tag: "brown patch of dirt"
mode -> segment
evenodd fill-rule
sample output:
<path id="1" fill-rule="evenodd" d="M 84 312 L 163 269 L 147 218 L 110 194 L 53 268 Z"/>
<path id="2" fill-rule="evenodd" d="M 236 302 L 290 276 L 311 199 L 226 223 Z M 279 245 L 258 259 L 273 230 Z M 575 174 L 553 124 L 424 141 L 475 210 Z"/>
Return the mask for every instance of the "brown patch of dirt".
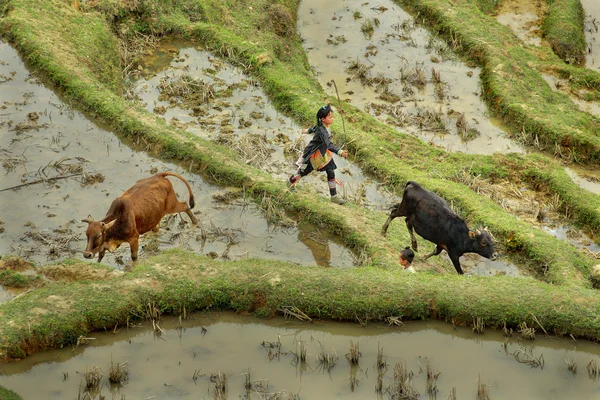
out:
<path id="1" fill-rule="evenodd" d="M 495 14 L 498 15 L 510 13 L 519 14 L 530 13 L 534 13 L 541 19 L 547 14 L 548 5 L 545 0 L 535 0 L 531 1 L 515 0 L 502 0 L 496 9 Z"/>
<path id="2" fill-rule="evenodd" d="M 45 266 L 40 269 L 40 272 L 47 277 L 56 280 L 72 281 L 93 280 L 93 281 L 111 279 L 123 275 L 123 272 L 118 270 L 108 270 L 94 267 L 87 264 L 73 264 L 71 265 L 55 265 Z"/>
<path id="3" fill-rule="evenodd" d="M 24 260 L 19 257 L 14 256 L 10 256 L 4 258 L 0 260 L 0 270 L 24 271 L 33 269 L 32 264 Z"/>
<path id="4" fill-rule="evenodd" d="M 294 35 L 295 31 L 295 22 L 289 9 L 283 5 L 277 4 L 272 4 L 269 8 L 268 13 L 268 17 L 267 22 L 271 28 L 278 36 L 285 37 L 290 37 Z"/>

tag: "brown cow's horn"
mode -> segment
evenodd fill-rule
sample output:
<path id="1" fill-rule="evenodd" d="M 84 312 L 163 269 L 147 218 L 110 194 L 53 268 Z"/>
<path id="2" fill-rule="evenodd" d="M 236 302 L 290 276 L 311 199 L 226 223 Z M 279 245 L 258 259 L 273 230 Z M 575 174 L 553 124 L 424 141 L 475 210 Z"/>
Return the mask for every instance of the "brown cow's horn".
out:
<path id="1" fill-rule="evenodd" d="M 478 228 L 476 231 L 476 235 L 481 235 L 481 232 Z"/>
<path id="2" fill-rule="evenodd" d="M 115 224 L 116 220 L 116 219 L 113 220 L 107 223 L 102 222 L 102 226 L 104 229 L 108 229 L 110 228 Z"/>

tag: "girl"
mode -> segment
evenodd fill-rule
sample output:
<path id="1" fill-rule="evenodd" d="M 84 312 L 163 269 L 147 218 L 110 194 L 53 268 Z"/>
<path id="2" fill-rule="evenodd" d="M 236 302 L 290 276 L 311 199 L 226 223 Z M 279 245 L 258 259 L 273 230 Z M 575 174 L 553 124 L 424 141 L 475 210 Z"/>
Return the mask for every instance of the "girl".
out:
<path id="1" fill-rule="evenodd" d="M 348 156 L 347 150 L 342 150 L 330 141 L 330 127 L 333 122 L 333 112 L 329 104 L 320 108 L 316 114 L 317 122 L 317 126 L 313 137 L 304 150 L 302 157 L 302 162 L 296 173 L 289 178 L 289 184 L 291 188 L 298 182 L 300 178 L 307 175 L 314 170 L 327 172 L 328 185 L 331 197 L 331 201 L 341 205 L 347 202 L 337 195 L 336 187 L 335 172 L 334 172 L 337 167 L 333 159 L 333 153 L 345 158 Z"/>

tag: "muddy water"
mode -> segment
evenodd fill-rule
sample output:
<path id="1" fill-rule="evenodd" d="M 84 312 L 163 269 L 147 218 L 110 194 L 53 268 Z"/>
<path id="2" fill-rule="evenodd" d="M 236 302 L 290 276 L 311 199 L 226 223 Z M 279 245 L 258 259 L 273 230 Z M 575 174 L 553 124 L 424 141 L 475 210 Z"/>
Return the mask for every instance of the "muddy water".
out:
<path id="1" fill-rule="evenodd" d="M 207 183 L 200 176 L 186 172 L 182 166 L 156 159 L 129 144 L 121 142 L 114 134 L 71 107 L 29 73 L 14 50 L 8 44 L 0 42 L 0 157 L 2 161 L 2 176 L 0 187 L 0 228 L 0 254 L 16 254 L 38 265 L 71 257 L 80 258 L 85 246 L 85 224 L 81 220 L 91 214 L 96 220 L 104 217 L 111 201 L 139 179 L 147 177 L 158 171 L 175 171 L 185 177 L 192 187 L 196 200 L 195 212 L 206 233 L 207 239 L 202 241 L 200 229 L 193 229 L 186 215 L 164 218 L 159 234 L 150 233 L 141 237 L 140 256 L 145 257 L 159 250 L 177 247 L 226 259 L 237 259 L 245 257 L 261 257 L 304 264 L 349 267 L 354 263 L 352 254 L 343 247 L 340 240 L 309 225 L 282 227 L 267 223 L 261 210 L 240 196 L 226 203 L 217 198 L 227 190 Z M 121 268 L 131 262 L 128 245 L 124 245 L 113 255 L 107 254 L 103 262 Z M 171 179 L 179 198 L 188 199 L 188 194 L 182 181 Z M 52 177 L 62 178 L 51 182 L 35 182 Z M 3 190 L 20 185 L 24 185 L 16 190 Z"/>
<path id="2" fill-rule="evenodd" d="M 598 71 L 600 70 L 600 32 L 599 34 L 600 26 L 600 3 L 596 0 L 580 0 L 586 16 L 585 25 L 585 33 L 588 46 L 588 53 L 586 59 L 586 67 Z"/>
<path id="3" fill-rule="evenodd" d="M 298 14 L 298 31 L 303 40 L 309 61 L 316 73 L 321 84 L 330 95 L 335 95 L 335 86 L 330 83 L 334 80 L 340 95 L 362 109 L 366 109 L 386 122 L 397 126 L 399 130 L 417 135 L 425 141 L 439 146 L 449 151 L 484 154 L 513 152 L 524 153 L 524 148 L 508 138 L 500 121 L 490 116 L 486 106 L 480 97 L 479 68 L 469 67 L 455 58 L 444 42 L 432 36 L 396 4 L 388 0 L 371 3 L 355 0 L 335 0 L 324 3 L 316 0 L 302 0 Z M 361 65 L 367 77 L 387 83 L 365 85 L 349 67 Z M 459 135 L 459 126 L 468 131 L 465 135 Z M 434 69 L 439 75 L 439 79 L 434 76 Z M 371 34 L 368 26 L 373 27 Z"/>
<path id="4" fill-rule="evenodd" d="M 302 129 L 287 117 L 277 112 L 258 84 L 250 79 L 241 69 L 232 66 L 199 49 L 192 42 L 169 39 L 161 42 L 154 52 L 144 60 L 145 69 L 134 87 L 135 97 L 151 112 L 159 115 L 172 125 L 176 125 L 202 137 L 222 143 L 226 141 L 249 163 L 283 180 L 287 179 L 296 169 L 295 162 L 310 138 L 300 133 Z M 381 210 L 398 201 L 398 197 L 388 192 L 380 185 L 364 174 L 359 167 L 345 159 L 335 156 L 338 167 L 337 179 L 343 184 L 337 190 L 347 199 L 369 208 Z M 165 87 L 176 85 L 183 76 L 190 77 L 200 84 L 207 85 L 216 95 L 205 102 L 195 101 L 189 104 L 182 100 L 185 96 L 166 95 Z M 329 196 L 327 184 L 322 180 L 323 174 L 314 173 L 303 179 L 298 187 L 308 186 L 325 197 Z M 262 143 L 251 150 L 244 144 L 247 139 L 258 136 L 262 138 Z M 332 140 L 341 147 L 346 143 L 342 134 L 334 132 Z M 287 151 L 296 142 L 297 151 Z"/>
<path id="5" fill-rule="evenodd" d="M 559 338 L 544 339 L 537 335 L 536 341 L 524 341 L 513 336 L 504 350 L 502 334 L 488 330 L 484 335 L 477 335 L 467 328 L 453 329 L 451 325 L 438 322 L 408 323 L 403 328 L 371 323 L 363 327 L 354 324 L 332 323 L 311 324 L 277 318 L 267 322 L 226 313 L 195 315 L 191 321 L 184 321 L 182 331 L 176 330 L 174 320 L 161 322 L 167 334 L 156 337 L 147 326 L 113 333 L 95 333 L 89 347 L 48 351 L 33 355 L 20 362 L 0 366 L 1 384 L 29 399 L 60 399 L 77 398 L 84 372 L 97 365 L 104 375 L 99 392 L 107 398 L 149 399 L 154 398 L 215 398 L 215 383 L 211 383 L 211 374 L 224 374 L 227 381 L 227 399 L 293 398 L 281 395 L 292 393 L 303 399 L 366 398 L 394 398 L 385 389 L 391 389 L 394 367 L 399 363 L 412 373 L 412 385 L 420 394 L 420 398 L 436 398 L 428 395 L 426 389 L 426 370 L 428 362 L 433 373 L 440 372 L 437 382 L 437 399 L 446 399 L 454 386 L 458 399 L 476 398 L 478 377 L 486 386 L 492 399 L 599 399 L 598 382 L 589 378 L 585 366 L 591 361 L 600 362 L 598 345 Z M 130 380 L 122 387 L 110 386 L 107 380 L 112 358 L 113 363 L 127 363 Z M 382 349 L 387 368 L 383 376 L 383 394 L 374 392 L 378 374 L 376 365 L 378 348 Z M 353 369 L 346 358 L 352 343 L 357 344 L 361 353 L 358 366 Z M 328 371 L 317 361 L 321 354 L 338 357 L 336 364 Z M 525 359 L 524 354 L 544 362 L 543 368 L 518 362 L 513 354 Z M 293 351 L 299 354 L 300 342 L 306 349 L 306 361 L 304 365 L 294 363 Z M 568 370 L 565 360 L 574 361 L 578 367 L 578 373 L 574 374 Z M 253 387 L 247 392 L 244 386 L 248 375 Z M 281 349 L 264 347 L 281 342 Z M 267 393 L 279 393 L 282 397 L 267 397 Z"/>
<path id="6" fill-rule="evenodd" d="M 597 170 L 593 170 L 587 169 L 574 165 L 566 169 L 567 174 L 571 177 L 576 184 L 585 189 L 596 194 L 600 194 L 600 174 Z"/>

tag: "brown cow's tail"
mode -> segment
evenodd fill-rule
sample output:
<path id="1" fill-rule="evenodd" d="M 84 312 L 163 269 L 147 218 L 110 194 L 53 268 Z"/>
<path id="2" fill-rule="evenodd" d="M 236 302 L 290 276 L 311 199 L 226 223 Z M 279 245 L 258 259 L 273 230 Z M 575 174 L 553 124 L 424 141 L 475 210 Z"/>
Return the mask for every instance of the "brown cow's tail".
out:
<path id="1" fill-rule="evenodd" d="M 176 173 L 172 172 L 163 172 L 158 174 L 156 174 L 162 177 L 171 176 L 175 177 L 179 179 L 184 182 L 188 190 L 189 194 L 189 199 L 188 203 L 190 209 L 193 209 L 195 205 L 194 196 L 191 187 L 187 181 L 180 175 Z"/>

